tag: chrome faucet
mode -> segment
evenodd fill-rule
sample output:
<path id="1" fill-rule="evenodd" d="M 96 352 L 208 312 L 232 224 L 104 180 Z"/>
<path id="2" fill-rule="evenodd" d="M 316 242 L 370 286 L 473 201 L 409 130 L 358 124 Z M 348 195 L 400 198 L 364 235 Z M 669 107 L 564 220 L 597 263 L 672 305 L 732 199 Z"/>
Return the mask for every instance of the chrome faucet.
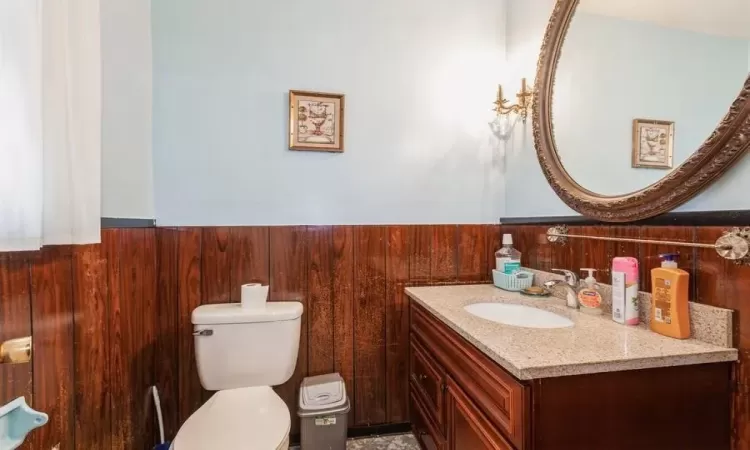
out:
<path id="1" fill-rule="evenodd" d="M 579 289 L 579 279 L 575 272 L 562 269 L 552 269 L 552 271 L 562 274 L 565 278 L 564 281 L 560 280 L 552 280 L 544 283 L 545 287 L 550 288 L 560 285 L 566 289 L 566 302 L 568 307 L 571 308 L 578 309 L 579 305 L 577 296 Z"/>

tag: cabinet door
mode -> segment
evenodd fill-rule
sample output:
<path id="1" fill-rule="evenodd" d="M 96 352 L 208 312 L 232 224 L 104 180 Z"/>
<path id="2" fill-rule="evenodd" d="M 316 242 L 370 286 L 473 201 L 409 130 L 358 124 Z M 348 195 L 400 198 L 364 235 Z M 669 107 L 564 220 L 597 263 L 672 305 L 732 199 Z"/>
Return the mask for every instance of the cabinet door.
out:
<path id="1" fill-rule="evenodd" d="M 411 419 L 413 432 L 419 443 L 422 450 L 444 450 L 444 441 L 443 437 L 431 421 L 430 416 L 427 411 L 419 396 L 413 391 L 411 394 Z"/>
<path id="2" fill-rule="evenodd" d="M 411 386 L 418 390 L 426 407 L 428 413 L 438 426 L 441 432 L 444 432 L 444 417 L 443 404 L 445 371 L 429 354 L 420 343 L 416 337 L 412 334 L 411 341 L 410 366 L 410 372 Z"/>
<path id="3" fill-rule="evenodd" d="M 497 430 L 452 379 L 448 376 L 446 401 L 447 411 L 447 450 L 514 450 L 509 443 Z"/>

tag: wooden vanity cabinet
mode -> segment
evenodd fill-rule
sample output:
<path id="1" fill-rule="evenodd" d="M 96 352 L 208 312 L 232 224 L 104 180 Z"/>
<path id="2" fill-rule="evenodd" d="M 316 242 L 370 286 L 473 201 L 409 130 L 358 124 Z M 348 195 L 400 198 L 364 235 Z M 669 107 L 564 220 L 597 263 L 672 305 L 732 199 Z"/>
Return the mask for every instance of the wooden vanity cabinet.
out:
<path id="1" fill-rule="evenodd" d="M 528 435 L 525 429 L 529 407 L 529 388 L 518 381 L 424 309 L 412 303 L 411 314 L 411 350 L 410 383 L 412 394 L 424 405 L 428 405 L 427 419 L 436 425 L 435 429 L 441 433 L 435 440 L 448 439 L 448 450 L 466 448 L 458 444 L 461 435 L 475 431 L 477 438 L 482 437 L 489 442 L 496 442 L 498 436 L 505 436 L 506 446 L 498 444 L 485 448 L 526 450 Z M 440 390 L 433 389 L 434 383 L 440 383 Z M 438 395 L 440 399 L 434 399 L 433 395 Z"/>
<path id="2" fill-rule="evenodd" d="M 731 363 L 720 363 L 613 372 L 519 381 L 418 304 L 411 301 L 411 347 L 410 363 L 411 419 L 413 430 L 422 448 L 432 450 L 715 450 L 730 449 Z"/>

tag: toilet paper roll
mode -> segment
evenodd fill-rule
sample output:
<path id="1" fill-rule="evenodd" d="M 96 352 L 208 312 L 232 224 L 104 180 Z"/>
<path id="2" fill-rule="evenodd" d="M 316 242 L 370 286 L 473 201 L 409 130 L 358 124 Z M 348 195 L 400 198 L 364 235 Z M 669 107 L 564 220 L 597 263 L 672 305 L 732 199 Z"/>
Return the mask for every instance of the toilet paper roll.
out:
<path id="1" fill-rule="evenodd" d="M 263 308 L 267 301 L 269 290 L 269 286 L 264 286 L 258 283 L 249 283 L 241 286 L 241 304 L 243 308 Z"/>

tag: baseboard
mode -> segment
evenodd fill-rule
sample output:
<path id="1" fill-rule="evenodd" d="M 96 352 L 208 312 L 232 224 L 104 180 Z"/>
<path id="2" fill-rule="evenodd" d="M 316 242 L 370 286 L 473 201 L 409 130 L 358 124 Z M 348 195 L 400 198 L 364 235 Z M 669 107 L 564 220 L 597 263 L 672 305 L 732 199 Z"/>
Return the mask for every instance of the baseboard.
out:
<path id="1" fill-rule="evenodd" d="M 361 437 L 385 435 L 406 433 L 411 431 L 411 423 L 398 423 L 396 424 L 386 424 L 371 426 L 349 428 L 347 434 L 349 438 L 356 438 Z"/>
<path id="2" fill-rule="evenodd" d="M 403 434 L 411 431 L 411 423 L 397 423 L 395 424 L 385 424 L 368 426 L 350 427 L 347 432 L 347 436 L 350 438 L 356 438 L 372 436 L 378 436 L 394 434 Z M 290 437 L 290 444 L 296 446 L 300 444 L 300 434 L 292 434 Z"/>

